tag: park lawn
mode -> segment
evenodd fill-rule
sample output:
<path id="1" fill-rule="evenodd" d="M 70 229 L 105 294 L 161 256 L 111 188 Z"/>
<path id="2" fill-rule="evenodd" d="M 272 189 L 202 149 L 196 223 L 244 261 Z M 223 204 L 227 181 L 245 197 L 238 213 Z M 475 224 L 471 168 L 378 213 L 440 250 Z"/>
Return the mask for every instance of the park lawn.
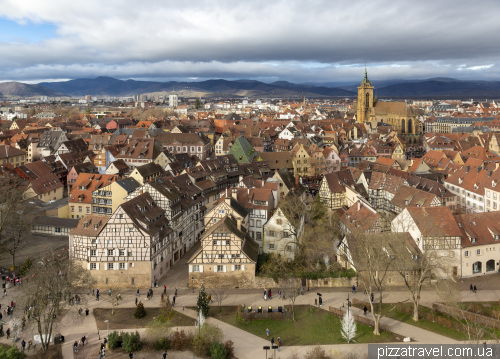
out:
<path id="1" fill-rule="evenodd" d="M 221 307 L 220 313 L 218 307 L 211 307 L 210 316 L 246 331 L 264 339 L 269 339 L 266 335 L 266 329 L 269 328 L 270 332 L 270 336 L 275 338 L 280 337 L 284 346 L 339 344 L 345 344 L 346 342 L 341 335 L 341 318 L 331 315 L 328 311 L 307 306 L 295 306 L 295 323 L 291 320 L 257 319 L 246 323 L 236 315 L 237 307 Z M 381 343 L 402 341 L 402 338 L 391 332 L 382 332 L 380 336 L 373 335 L 373 328 L 362 324 L 357 324 L 357 335 L 355 338 L 356 343 Z"/>
<path id="2" fill-rule="evenodd" d="M 138 319 L 133 316 L 135 312 L 136 308 L 115 308 L 112 316 L 110 308 L 94 308 L 93 313 L 97 326 L 101 331 L 107 329 L 107 324 L 104 320 L 109 320 L 109 330 L 128 329 L 135 329 L 147 327 L 148 323 L 161 314 L 162 314 L 162 308 L 146 308 L 146 317 Z M 174 315 L 170 322 L 170 326 L 174 327 L 177 326 L 194 326 L 195 320 L 181 313 L 174 311 Z"/>

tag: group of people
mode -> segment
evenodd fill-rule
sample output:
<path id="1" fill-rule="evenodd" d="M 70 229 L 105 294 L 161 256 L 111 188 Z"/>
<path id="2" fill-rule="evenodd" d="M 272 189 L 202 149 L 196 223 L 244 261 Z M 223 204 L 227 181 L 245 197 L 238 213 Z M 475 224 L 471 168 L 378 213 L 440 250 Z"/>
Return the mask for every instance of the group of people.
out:
<path id="1" fill-rule="evenodd" d="M 85 342 L 88 342 L 88 337 L 83 335 L 79 341 L 75 340 L 74 344 L 73 344 L 75 353 L 76 352 L 78 352 L 78 348 L 81 346 L 85 346 Z"/>
<path id="2" fill-rule="evenodd" d="M 475 293 L 477 292 L 477 288 L 476 285 L 470 284 L 470 291 L 474 292 Z"/>
<path id="3" fill-rule="evenodd" d="M 23 339 L 21 343 L 21 350 L 24 352 L 26 349 L 26 343 L 24 339 Z M 32 340 L 29 340 L 27 344 L 28 344 L 28 351 L 30 351 L 33 345 Z"/>
<path id="4" fill-rule="evenodd" d="M 153 296 L 153 291 L 151 288 L 148 290 L 147 297 L 148 300 L 152 298 Z"/>
<path id="5" fill-rule="evenodd" d="M 264 290 L 264 294 L 263 297 L 266 302 L 268 298 L 270 301 L 272 298 L 272 290 L 270 289 L 268 290 Z M 281 298 L 281 291 L 279 291 L 278 293 L 280 300 Z"/>
<path id="6" fill-rule="evenodd" d="M 277 336 L 276 343 L 274 337 L 271 337 L 270 342 L 271 340 L 271 348 L 273 348 L 276 344 L 278 352 L 280 351 L 280 348 L 282 344 L 281 339 L 282 338 L 278 337 Z M 270 336 L 270 331 L 268 327 L 266 330 L 266 334 L 269 339 Z"/>

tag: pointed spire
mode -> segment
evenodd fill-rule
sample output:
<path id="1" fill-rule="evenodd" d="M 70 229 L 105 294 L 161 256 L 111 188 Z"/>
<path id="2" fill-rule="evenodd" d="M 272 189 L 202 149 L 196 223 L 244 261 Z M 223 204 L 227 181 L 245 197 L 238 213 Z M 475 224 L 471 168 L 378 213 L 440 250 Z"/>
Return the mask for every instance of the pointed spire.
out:
<path id="1" fill-rule="evenodd" d="M 371 85 L 371 83 L 368 79 L 366 65 L 365 66 L 365 73 L 364 78 L 362 82 L 363 83 L 361 84 L 366 83 Z"/>

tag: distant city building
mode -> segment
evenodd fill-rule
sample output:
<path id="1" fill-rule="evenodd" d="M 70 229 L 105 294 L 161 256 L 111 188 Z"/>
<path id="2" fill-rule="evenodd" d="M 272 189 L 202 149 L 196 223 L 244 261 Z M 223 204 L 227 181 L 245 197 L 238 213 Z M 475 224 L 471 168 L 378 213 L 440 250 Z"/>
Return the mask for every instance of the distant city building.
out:
<path id="1" fill-rule="evenodd" d="M 169 107 L 170 107 L 174 108 L 178 106 L 178 96 L 174 94 L 175 95 L 169 95 Z"/>

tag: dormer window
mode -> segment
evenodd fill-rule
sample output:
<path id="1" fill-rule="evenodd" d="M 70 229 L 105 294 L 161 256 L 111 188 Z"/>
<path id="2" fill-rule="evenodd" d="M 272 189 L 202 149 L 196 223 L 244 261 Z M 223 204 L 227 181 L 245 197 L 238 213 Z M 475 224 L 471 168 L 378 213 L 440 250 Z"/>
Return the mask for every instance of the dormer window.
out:
<path id="1" fill-rule="evenodd" d="M 471 243 L 475 243 L 476 242 L 476 238 L 471 238 Z"/>
<path id="2" fill-rule="evenodd" d="M 496 241 L 500 239 L 500 236 L 498 235 L 494 235 L 494 238 Z"/>

